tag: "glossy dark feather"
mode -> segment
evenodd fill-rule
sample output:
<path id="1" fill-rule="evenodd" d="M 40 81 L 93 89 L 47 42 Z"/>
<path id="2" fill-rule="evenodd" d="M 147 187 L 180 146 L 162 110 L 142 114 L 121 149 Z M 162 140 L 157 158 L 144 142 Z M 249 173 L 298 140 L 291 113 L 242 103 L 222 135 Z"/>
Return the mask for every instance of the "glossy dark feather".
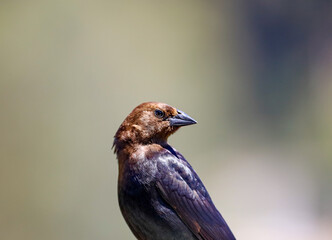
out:
<path id="1" fill-rule="evenodd" d="M 211 240 L 215 239 L 226 240 L 236 239 L 222 217 L 214 205 L 206 189 L 198 176 L 181 154 L 172 149 L 173 154 L 169 151 L 167 151 L 158 157 L 158 169 L 159 173 L 156 185 L 162 197 L 175 211 L 182 220 L 190 229 L 198 239 Z"/>

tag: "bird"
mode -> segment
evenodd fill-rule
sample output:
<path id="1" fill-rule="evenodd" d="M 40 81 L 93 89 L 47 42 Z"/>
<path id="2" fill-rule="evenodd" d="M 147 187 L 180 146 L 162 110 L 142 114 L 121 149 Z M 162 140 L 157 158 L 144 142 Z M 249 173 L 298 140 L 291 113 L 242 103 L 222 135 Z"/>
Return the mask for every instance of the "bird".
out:
<path id="1" fill-rule="evenodd" d="M 168 144 L 168 137 L 176 132 L 179 128 L 197 123 L 194 119 L 182 111 L 167 104 L 158 102 L 146 102 L 137 106 L 124 120 L 115 134 L 113 146 L 118 162 L 118 200 L 121 212 L 127 224 L 134 235 L 139 240 L 213 240 L 235 240 L 234 235 L 212 201 L 208 192 L 197 174 L 189 163 L 180 152 Z"/>

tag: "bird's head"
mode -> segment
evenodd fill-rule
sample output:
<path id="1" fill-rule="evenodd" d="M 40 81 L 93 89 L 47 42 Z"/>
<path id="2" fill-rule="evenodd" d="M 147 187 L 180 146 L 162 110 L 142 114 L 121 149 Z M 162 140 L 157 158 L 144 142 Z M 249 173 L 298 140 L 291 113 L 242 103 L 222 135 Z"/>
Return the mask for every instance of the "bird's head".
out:
<path id="1" fill-rule="evenodd" d="M 147 102 L 139 105 L 128 115 L 119 128 L 115 136 L 114 146 L 118 147 L 117 144 L 136 143 L 146 144 L 151 143 L 165 143 L 168 137 L 181 127 L 197 123 L 195 120 L 183 112 L 175 108 L 164 103 L 152 102 Z"/>

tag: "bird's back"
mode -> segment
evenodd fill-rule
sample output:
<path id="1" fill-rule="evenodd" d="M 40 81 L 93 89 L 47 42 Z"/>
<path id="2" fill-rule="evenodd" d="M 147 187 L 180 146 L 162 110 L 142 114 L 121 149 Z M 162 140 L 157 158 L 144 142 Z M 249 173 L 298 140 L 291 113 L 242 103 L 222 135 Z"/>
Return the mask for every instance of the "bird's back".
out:
<path id="1" fill-rule="evenodd" d="M 152 160 L 144 159 L 144 157 L 135 163 L 123 165 L 123 174 L 119 174 L 118 193 L 118 198 L 121 211 L 127 223 L 137 239 L 153 240 L 158 239 L 162 240 L 179 239 L 197 239 L 189 229 L 181 220 L 173 209 L 161 196 L 156 187 L 157 178 L 161 176 L 157 171 L 157 159 Z"/>
<path id="2" fill-rule="evenodd" d="M 211 199 L 203 184 L 193 169 L 180 153 L 168 145 L 162 146 L 154 144 L 155 145 L 140 147 L 132 156 L 136 157 L 135 161 L 127 161 L 127 163 L 123 168 L 123 174 L 119 174 L 119 201 L 121 210 L 128 224 L 135 235 L 139 239 L 217 239 L 226 240 L 235 239 L 222 217 L 213 204 Z M 161 237 L 159 233 L 163 233 Z"/>

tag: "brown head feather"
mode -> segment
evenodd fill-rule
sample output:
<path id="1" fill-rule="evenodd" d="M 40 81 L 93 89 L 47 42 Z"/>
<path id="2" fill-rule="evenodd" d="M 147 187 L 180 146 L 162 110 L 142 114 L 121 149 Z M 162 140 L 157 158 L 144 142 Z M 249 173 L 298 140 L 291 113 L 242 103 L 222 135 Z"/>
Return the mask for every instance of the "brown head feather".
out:
<path id="1" fill-rule="evenodd" d="M 176 115 L 177 115 L 177 109 L 168 105 L 164 103 L 152 102 L 147 102 L 141 104 L 134 109 L 126 118 L 120 126 L 114 137 L 114 142 L 115 152 L 117 152 L 122 148 L 127 145 L 143 144 L 143 145 L 151 143 L 166 143 L 168 137 L 176 131 L 180 127 L 171 126 L 167 119 Z M 161 110 L 164 114 L 162 118 L 155 116 L 155 110 Z"/>

